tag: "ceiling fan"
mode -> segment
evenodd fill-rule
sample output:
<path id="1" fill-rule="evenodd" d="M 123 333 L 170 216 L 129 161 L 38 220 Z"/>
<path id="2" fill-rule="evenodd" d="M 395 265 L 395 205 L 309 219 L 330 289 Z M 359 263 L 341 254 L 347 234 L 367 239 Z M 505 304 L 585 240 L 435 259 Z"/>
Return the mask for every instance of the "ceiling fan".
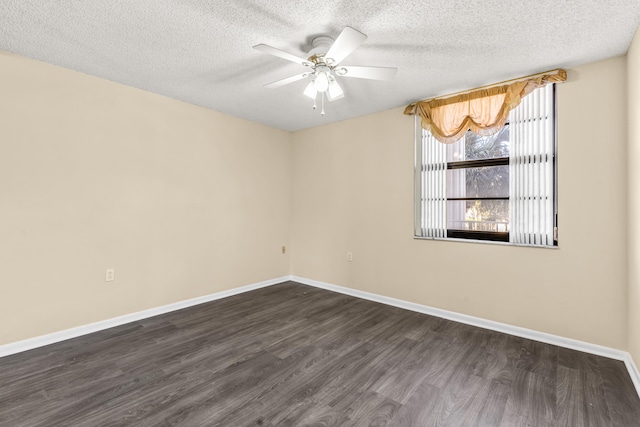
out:
<path id="1" fill-rule="evenodd" d="M 378 80 L 390 80 L 396 75 L 397 67 L 344 66 L 339 64 L 367 39 L 366 35 L 350 27 L 345 27 L 335 41 L 331 37 L 325 36 L 315 37 L 312 42 L 312 48 L 308 53 L 306 59 L 265 44 L 258 44 L 252 48 L 299 64 L 310 69 L 303 73 L 276 81 L 265 85 L 268 88 L 277 88 L 307 78 L 311 78 L 311 82 L 307 86 L 303 93 L 314 101 L 313 108 L 316 109 L 316 97 L 320 94 L 322 107 L 321 114 L 324 115 L 324 102 L 325 96 L 330 102 L 344 97 L 344 93 L 337 80 L 338 77 L 348 77 Z"/>

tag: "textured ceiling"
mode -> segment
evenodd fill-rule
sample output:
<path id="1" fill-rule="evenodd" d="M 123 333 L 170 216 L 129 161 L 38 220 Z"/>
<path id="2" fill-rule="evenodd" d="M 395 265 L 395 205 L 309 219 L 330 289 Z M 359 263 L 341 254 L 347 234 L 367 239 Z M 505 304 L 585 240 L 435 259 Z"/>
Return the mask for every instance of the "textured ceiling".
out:
<path id="1" fill-rule="evenodd" d="M 335 0 L 309 1 L 238 0 L 234 1 L 197 0 L 0 0 L 0 49 L 86 73 L 286 130 L 297 130 L 397 107 L 421 99 L 559 67 L 570 67 L 626 53 L 640 21 L 640 0 L 539 0 L 535 2 L 520 0 L 422 0 Z M 368 34 L 369 39 L 341 64 L 399 67 L 394 81 L 386 82 L 351 79 L 341 79 L 346 97 L 328 104 L 325 117 L 310 108 L 312 101 L 302 95 L 306 80 L 276 89 L 266 89 L 263 84 L 306 71 L 304 67 L 254 50 L 252 46 L 262 42 L 304 57 L 314 35 L 328 35 L 335 38 L 346 25 Z"/>

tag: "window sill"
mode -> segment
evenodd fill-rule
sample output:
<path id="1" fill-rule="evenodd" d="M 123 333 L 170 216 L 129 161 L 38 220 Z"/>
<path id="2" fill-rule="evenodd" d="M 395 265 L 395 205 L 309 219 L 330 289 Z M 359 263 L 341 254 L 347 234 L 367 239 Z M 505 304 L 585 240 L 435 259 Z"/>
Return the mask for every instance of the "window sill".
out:
<path id="1" fill-rule="evenodd" d="M 427 237 L 417 236 L 413 235 L 414 240 L 433 240 L 437 241 L 458 242 L 477 244 L 484 244 L 504 246 L 521 247 L 535 248 L 544 249 L 559 249 L 559 246 L 546 246 L 527 244 L 519 244 L 507 242 L 484 240 L 463 239 L 459 238 L 441 238 Z"/>

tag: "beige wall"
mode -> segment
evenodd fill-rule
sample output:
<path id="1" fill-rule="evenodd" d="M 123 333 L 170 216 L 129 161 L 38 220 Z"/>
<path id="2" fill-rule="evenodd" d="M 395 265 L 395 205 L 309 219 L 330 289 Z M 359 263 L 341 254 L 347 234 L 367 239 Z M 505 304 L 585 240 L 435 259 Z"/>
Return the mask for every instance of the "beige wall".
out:
<path id="1" fill-rule="evenodd" d="M 279 250 L 289 239 L 291 134 L 124 86 L 35 61 L 0 53 L 0 343 L 7 343 L 289 274 L 289 258 Z M 105 283 L 105 268 L 115 267 L 115 282 Z"/>
<path id="2" fill-rule="evenodd" d="M 638 30 L 627 56 L 628 72 L 628 90 L 627 94 L 628 110 L 628 179 L 629 201 L 628 221 L 629 241 L 629 252 L 628 265 L 629 269 L 628 324 L 629 328 L 628 343 L 629 350 L 638 365 L 640 361 L 640 226 L 638 222 L 640 215 L 640 86 L 640 30 Z"/>
<path id="3" fill-rule="evenodd" d="M 621 349 L 627 348 L 627 242 L 624 227 L 614 226 L 626 222 L 626 142 L 626 58 L 617 58 L 569 70 L 569 81 L 558 87 L 559 143 L 560 249 L 552 250 L 413 239 L 413 120 L 397 109 L 291 134 L 43 63 L 0 53 L 0 310 L 0 338 L 3 344 L 264 280 L 292 274 Z M 629 345 L 637 361 L 640 353 L 640 288 L 632 259 L 630 266 Z M 630 161 L 640 160 L 639 130 L 632 117 L 640 109 L 629 96 Z M 629 56 L 629 89 L 638 95 L 639 45 L 637 36 Z M 631 214 L 640 212 L 632 200 L 640 200 L 639 176 L 629 167 Z M 601 121 L 591 119 L 591 105 L 607 105 Z M 116 268 L 116 281 L 104 283 L 104 269 Z M 292 257 L 280 254 L 280 245 L 289 244 Z M 354 262 L 346 262 L 346 251 L 353 251 Z M 543 274 L 531 271 L 537 265 L 545 266 Z"/>
<path id="4" fill-rule="evenodd" d="M 397 109 L 295 133 L 293 139 L 292 274 L 300 276 L 611 347 L 623 350 L 627 345 L 626 264 L 626 163 L 624 155 L 626 148 L 626 59 L 619 57 L 569 70 L 567 82 L 558 86 L 559 154 L 559 200 L 560 249 L 545 249 L 413 239 L 413 120 Z M 599 121 L 592 118 L 594 105 L 604 105 Z M 353 263 L 346 262 L 346 251 L 353 251 Z"/>

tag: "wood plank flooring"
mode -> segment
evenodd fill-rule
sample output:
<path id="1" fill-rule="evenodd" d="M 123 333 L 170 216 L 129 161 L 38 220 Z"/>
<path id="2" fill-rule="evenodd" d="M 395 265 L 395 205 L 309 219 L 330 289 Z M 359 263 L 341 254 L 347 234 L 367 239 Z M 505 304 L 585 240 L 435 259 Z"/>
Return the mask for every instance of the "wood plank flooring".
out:
<path id="1" fill-rule="evenodd" d="M 291 282 L 285 283 L 137 322 L 0 359 L 0 426 L 27 426 L 306 426 L 640 426 L 640 402 L 624 363 L 387 306 Z"/>

